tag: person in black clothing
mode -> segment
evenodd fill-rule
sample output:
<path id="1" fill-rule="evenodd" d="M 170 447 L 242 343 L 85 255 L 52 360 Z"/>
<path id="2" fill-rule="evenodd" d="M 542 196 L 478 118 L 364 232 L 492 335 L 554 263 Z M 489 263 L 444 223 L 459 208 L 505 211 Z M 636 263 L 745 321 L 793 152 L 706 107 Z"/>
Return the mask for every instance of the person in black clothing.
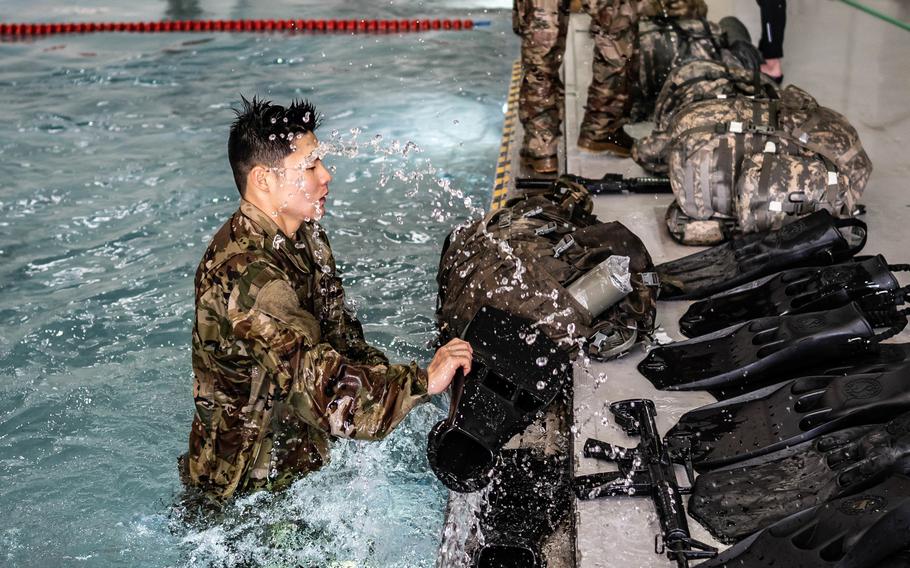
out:
<path id="1" fill-rule="evenodd" d="M 761 67 L 761 71 L 773 79 L 778 83 L 782 83 L 783 75 L 781 65 L 781 60 L 783 56 L 783 47 L 784 31 L 786 23 L 786 0 L 756 0 L 760 8 L 762 29 L 759 49 L 765 60 Z"/>

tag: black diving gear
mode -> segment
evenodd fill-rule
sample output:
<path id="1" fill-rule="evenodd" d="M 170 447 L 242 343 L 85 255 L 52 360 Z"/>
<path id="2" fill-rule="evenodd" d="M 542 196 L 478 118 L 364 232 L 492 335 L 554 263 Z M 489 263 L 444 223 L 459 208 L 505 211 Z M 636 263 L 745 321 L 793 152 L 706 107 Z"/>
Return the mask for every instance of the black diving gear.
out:
<path id="1" fill-rule="evenodd" d="M 427 453 L 432 470 L 447 488 L 459 492 L 476 491 L 489 483 L 496 455 L 506 441 L 521 431 L 567 387 L 571 371 L 568 355 L 529 321 L 491 307 L 482 307 L 468 325 L 463 338 L 473 346 L 472 371 L 465 377 L 458 373 L 453 385 L 448 419 L 437 423 L 429 434 Z"/>
<path id="2" fill-rule="evenodd" d="M 655 269 L 660 279 L 660 299 L 700 299 L 762 277 L 790 268 L 830 265 L 848 260 L 864 247 L 867 236 L 867 225 L 858 219 L 835 219 L 826 210 L 819 210 L 779 229 L 736 237 L 727 242 L 688 256 L 658 265 Z M 843 231 L 849 232 L 851 239 L 847 238 Z"/>
<path id="3" fill-rule="evenodd" d="M 820 361 L 844 361 L 876 348 L 877 343 L 898 333 L 906 326 L 908 309 L 896 309 L 904 301 L 903 289 L 900 294 L 874 297 L 874 302 L 863 301 L 862 307 L 856 302 L 833 310 L 763 318 L 740 324 L 700 337 L 657 347 L 638 365 L 638 370 L 658 388 L 670 390 L 708 390 L 722 398 L 737 388 L 759 386 L 806 369 Z"/>
<path id="4" fill-rule="evenodd" d="M 837 376 L 822 374 L 804 377 L 765 388 L 687 412 L 667 434 L 667 442 L 681 461 L 703 472 L 790 447 L 830 432 L 850 427 L 882 423 L 910 410 L 910 360 L 895 363 L 878 363 L 854 369 L 849 374 Z"/>
<path id="5" fill-rule="evenodd" d="M 679 567 L 686 568 L 690 560 L 710 558 L 716 554 L 716 549 L 691 538 L 681 496 L 686 490 L 678 487 L 674 466 L 657 430 L 655 418 L 656 414 L 653 401 L 648 399 L 632 399 L 612 403 L 609 408 L 618 423 L 629 436 L 640 436 L 641 440 L 636 448 L 627 449 L 589 438 L 584 447 L 584 456 L 616 463 L 620 471 L 581 476 L 574 479 L 575 494 L 579 499 L 586 500 L 602 497 L 635 495 L 652 497 L 658 512 L 662 533 L 655 542 L 662 542 L 662 546 L 671 560 L 675 560 Z M 656 546 L 656 552 L 663 553 L 661 549 Z"/>
<path id="6" fill-rule="evenodd" d="M 720 540 L 728 542 L 738 539 L 786 516 L 862 489 L 881 480 L 892 473 L 910 474 L 910 413 L 904 413 L 885 425 L 869 425 L 845 429 L 784 449 L 699 475 L 693 487 L 688 512 Z"/>
<path id="7" fill-rule="evenodd" d="M 702 568 L 881 568 L 901 556 L 910 544 L 910 478 L 900 474 L 895 474 L 874 486 L 793 514 L 756 533 L 722 552 L 715 558 L 698 566 Z"/>
<path id="8" fill-rule="evenodd" d="M 695 303 L 690 306 L 679 322 L 680 331 L 687 337 L 694 337 L 714 332 L 728 326 L 758 318 L 833 309 L 872 294 L 896 291 L 900 286 L 892 271 L 910 271 L 910 264 L 891 265 L 880 255 L 863 259 L 826 267 L 801 268 L 784 271 L 758 282 L 750 283 Z"/>
<path id="9" fill-rule="evenodd" d="M 559 527 L 569 515 L 574 498 L 572 494 L 568 458 L 564 455 L 539 455 L 530 449 L 502 449 L 495 469 L 494 480 L 489 490 L 484 492 L 477 520 L 477 531 L 483 538 L 471 555 L 474 559 L 473 568 L 542 568 L 545 563 L 541 549 L 543 541 Z"/>

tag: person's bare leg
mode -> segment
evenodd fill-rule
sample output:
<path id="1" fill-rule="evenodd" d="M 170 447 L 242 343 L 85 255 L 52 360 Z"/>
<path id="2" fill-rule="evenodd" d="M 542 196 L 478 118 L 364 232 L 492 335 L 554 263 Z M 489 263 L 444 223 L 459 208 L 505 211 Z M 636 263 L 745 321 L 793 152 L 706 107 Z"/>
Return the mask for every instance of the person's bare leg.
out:
<path id="1" fill-rule="evenodd" d="M 762 73 L 769 76 L 773 78 L 777 78 L 783 76 L 782 70 L 781 61 L 780 57 L 775 59 L 766 59 L 760 68 Z"/>

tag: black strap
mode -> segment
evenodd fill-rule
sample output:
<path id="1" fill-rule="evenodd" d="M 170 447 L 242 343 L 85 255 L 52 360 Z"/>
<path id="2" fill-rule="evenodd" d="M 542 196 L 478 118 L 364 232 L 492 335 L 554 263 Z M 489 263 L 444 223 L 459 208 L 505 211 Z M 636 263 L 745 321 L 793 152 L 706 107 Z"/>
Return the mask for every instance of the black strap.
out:
<path id="1" fill-rule="evenodd" d="M 868 227 L 866 223 L 856 218 L 847 218 L 843 219 L 835 219 L 835 225 L 838 229 L 848 227 L 857 227 L 862 229 L 862 238 L 859 244 L 853 247 L 847 248 L 850 256 L 854 255 L 858 252 L 863 249 L 867 241 L 868 235 Z"/>
<path id="2" fill-rule="evenodd" d="M 710 28 L 708 21 L 704 18 L 699 18 L 704 30 L 712 45 L 715 51 L 716 56 L 719 61 L 723 59 L 721 48 Z"/>
<path id="3" fill-rule="evenodd" d="M 893 272 L 910 272 L 910 264 L 888 264 L 888 269 Z"/>
<path id="4" fill-rule="evenodd" d="M 883 294 L 874 294 L 856 301 L 867 321 L 874 328 L 888 327 L 883 331 L 875 336 L 869 341 L 880 342 L 895 336 L 904 330 L 908 323 L 908 315 L 910 315 L 910 306 L 899 310 L 899 306 L 906 304 L 910 293 L 910 284 L 891 293 Z"/>
<path id="5" fill-rule="evenodd" d="M 770 99 L 768 103 L 769 121 L 769 125 L 776 130 L 779 129 L 779 101 L 776 99 Z"/>
<path id="6" fill-rule="evenodd" d="M 757 98 L 762 91 L 762 86 L 760 66 L 756 66 L 752 71 L 753 77 L 752 76 L 753 84 L 753 93 Z"/>
<path id="7" fill-rule="evenodd" d="M 874 336 L 873 342 L 881 342 L 891 338 L 902 332 L 906 327 L 908 323 L 908 315 L 910 315 L 910 307 L 898 310 L 892 310 L 887 314 L 874 314 L 869 320 L 884 315 L 886 320 L 890 320 L 888 329 Z"/>

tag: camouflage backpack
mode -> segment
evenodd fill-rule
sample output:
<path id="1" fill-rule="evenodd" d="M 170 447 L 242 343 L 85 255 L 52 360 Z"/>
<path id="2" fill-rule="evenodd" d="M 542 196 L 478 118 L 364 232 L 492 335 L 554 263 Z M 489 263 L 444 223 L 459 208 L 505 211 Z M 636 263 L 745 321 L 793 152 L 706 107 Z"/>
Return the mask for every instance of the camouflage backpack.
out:
<path id="1" fill-rule="evenodd" d="M 691 60 L 712 60 L 734 67 L 757 69 L 762 60 L 756 49 L 751 45 L 744 27 L 737 19 L 730 17 L 723 19 L 720 24 L 703 19 L 651 18 L 639 20 L 637 42 L 632 64 L 632 99 L 636 101 L 632 110 L 633 121 L 647 119 L 654 110 L 654 105 L 664 83 L 674 69 Z"/>
<path id="2" fill-rule="evenodd" d="M 778 228 L 800 216 L 824 208 L 837 217 L 853 216 L 873 167 L 856 131 L 842 115 L 817 103 L 808 93 L 792 85 L 781 91 L 779 99 L 757 99 L 741 96 L 697 102 L 677 111 L 666 133 L 670 140 L 667 149 L 669 175 L 678 206 L 670 210 L 667 221 L 672 235 L 685 244 L 715 244 L 735 232 L 748 233 Z"/>
<path id="3" fill-rule="evenodd" d="M 677 111 L 695 102 L 711 99 L 723 99 L 739 95 L 748 96 L 758 95 L 762 98 L 778 98 L 777 88 L 771 79 L 754 70 L 749 70 L 708 60 L 694 60 L 673 70 L 667 79 L 657 99 L 654 116 L 655 128 L 650 134 L 637 140 L 632 152 L 632 158 L 648 172 L 662 174 L 667 174 L 667 153 L 670 141 L 669 130 L 672 118 Z"/>
<path id="4" fill-rule="evenodd" d="M 461 335 L 466 325 L 483 305 L 488 305 L 537 322 L 541 331 L 567 350 L 576 352 L 579 338 L 586 340 L 586 351 L 594 357 L 609 358 L 621 354 L 653 331 L 657 289 L 650 256 L 640 239 L 619 222 L 601 222 L 593 214 L 591 196 L 584 187 L 566 180 L 559 180 L 550 192 L 526 194 L 508 201 L 505 206 L 468 225 L 456 228 L 445 240 L 438 270 L 437 324 L 443 341 Z M 566 290 L 566 286 L 611 255 L 628 256 L 633 292 L 594 319 Z"/>
<path id="5" fill-rule="evenodd" d="M 670 121 L 677 110 L 697 101 L 719 98 L 727 98 L 739 95 L 763 98 L 778 98 L 778 89 L 774 81 L 756 69 L 747 69 L 710 60 L 693 60 L 671 71 L 657 98 L 654 116 L 655 130 L 663 130 L 668 128 Z"/>

